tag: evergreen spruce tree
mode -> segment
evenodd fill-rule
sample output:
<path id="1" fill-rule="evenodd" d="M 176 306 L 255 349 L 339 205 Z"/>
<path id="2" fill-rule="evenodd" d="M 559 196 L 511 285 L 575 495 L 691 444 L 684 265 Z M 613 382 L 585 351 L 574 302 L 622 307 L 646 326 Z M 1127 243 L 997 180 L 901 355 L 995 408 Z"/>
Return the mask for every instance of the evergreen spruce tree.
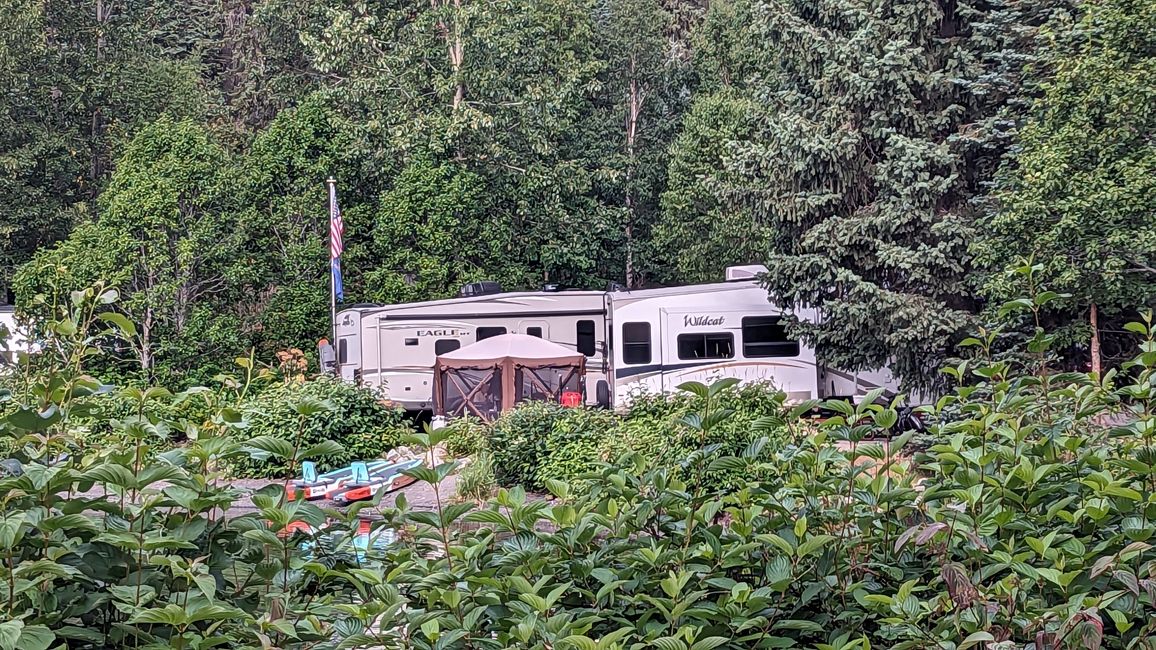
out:
<path id="1" fill-rule="evenodd" d="M 816 322 L 794 322 L 791 329 L 815 347 L 823 362 L 851 370 L 867 370 L 889 364 L 910 387 L 925 387 L 935 380 L 938 363 L 978 310 L 968 286 L 976 197 L 984 191 L 985 174 L 973 174 L 976 160 L 956 136 L 996 110 L 970 84 L 988 70 L 974 42 L 974 22 L 983 16 L 977 9 L 948 0 L 937 2 L 850 0 L 784 0 L 755 6 L 753 27 L 759 40 L 769 46 L 761 55 L 748 94 L 757 111 L 751 136 L 734 142 L 716 191 L 731 209 L 745 211 L 769 242 L 765 282 L 773 301 L 785 308 L 814 307 L 819 316 Z M 994 146 L 983 155 L 998 157 L 1003 151 Z"/>

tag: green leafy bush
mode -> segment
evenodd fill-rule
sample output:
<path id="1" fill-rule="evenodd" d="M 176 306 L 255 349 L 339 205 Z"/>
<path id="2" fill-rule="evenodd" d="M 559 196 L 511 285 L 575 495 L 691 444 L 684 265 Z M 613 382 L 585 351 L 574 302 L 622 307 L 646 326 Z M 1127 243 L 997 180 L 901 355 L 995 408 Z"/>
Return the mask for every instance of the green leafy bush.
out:
<path id="1" fill-rule="evenodd" d="M 493 495 L 497 487 L 493 466 L 493 460 L 490 452 L 483 450 L 475 454 L 457 476 L 456 495 L 459 500 L 483 503 Z"/>
<path id="2" fill-rule="evenodd" d="M 754 440 L 765 435 L 775 442 L 785 435 L 783 393 L 763 384 L 738 385 L 725 380 L 711 387 L 696 385 L 670 395 L 642 396 L 625 416 L 598 409 L 567 409 L 554 404 L 528 403 L 503 416 L 489 427 L 489 442 L 492 446 L 499 485 L 520 485 L 534 491 L 544 490 L 547 480 L 573 480 L 600 462 L 612 461 L 627 453 L 638 453 L 657 464 L 676 468 L 695 450 L 708 445 L 724 453 L 738 454 Z M 742 479 L 733 472 L 687 466 L 694 476 L 684 476 L 693 483 L 722 487 L 732 486 Z M 460 426 L 451 423 L 446 445 L 467 448 L 475 437 L 485 437 L 484 430 L 468 420 Z M 701 427 L 704 418 L 708 419 L 706 428 Z"/>
<path id="3" fill-rule="evenodd" d="M 270 437 L 284 440 L 303 449 L 324 441 L 334 441 L 342 447 L 341 451 L 318 459 L 318 469 L 322 471 L 346 465 L 352 461 L 379 458 L 396 446 L 405 434 L 412 432 L 412 426 L 401 409 L 385 405 L 372 391 L 328 377 L 321 377 L 304 383 L 287 383 L 270 388 L 240 405 L 240 410 L 248 424 L 247 432 L 252 437 Z M 232 466 L 238 475 L 250 477 L 285 477 L 290 470 L 286 463 L 273 460 L 243 459 Z M 304 416 L 295 407 L 303 401 L 323 402 L 327 407 Z"/>
<path id="4" fill-rule="evenodd" d="M 478 418 L 467 416 L 454 419 L 446 425 L 447 435 L 444 443 L 446 450 L 452 458 L 463 458 L 472 456 L 489 448 L 489 427 Z"/>
<path id="5" fill-rule="evenodd" d="M 219 401 L 203 427 L 192 423 L 187 444 L 157 453 L 165 432 L 185 425 L 169 418 L 182 402 L 204 391 L 173 394 L 159 388 L 121 388 L 105 385 L 83 371 L 84 362 L 100 352 L 90 342 L 132 337 L 131 329 L 93 316 L 93 305 L 111 302 L 102 292 L 74 292 L 71 303 L 45 329 L 54 336 L 22 390 L 1 396 L 0 437 L 15 454 L 0 473 L 0 557 L 0 648 L 28 650 L 55 648 L 319 648 L 363 630 L 343 608 L 366 603 L 369 586 L 357 576 L 359 558 L 349 551 L 350 533 L 358 528 L 357 514 L 325 513 L 310 503 L 287 503 L 281 486 L 272 486 L 248 496 L 232 486 L 219 469 L 246 453 L 234 437 L 245 423 L 229 405 L 242 391 Z M 266 438 L 249 441 L 293 466 L 312 452 L 332 453 L 336 444 L 329 440 L 310 449 L 286 449 L 283 439 Z M 302 545 L 317 542 L 325 525 L 338 542 L 321 563 L 310 559 Z M 75 435 L 76 421 L 87 421 L 112 434 L 98 441 Z M 108 411 L 109 395 L 126 408 Z M 310 525 L 311 531 L 289 529 L 294 521 Z"/>
<path id="6" fill-rule="evenodd" d="M 560 416 L 554 421 L 544 445 L 545 453 L 539 459 L 532 486 L 543 490 L 550 480 L 573 480 L 594 468 L 598 461 L 598 449 L 602 439 L 612 431 L 616 423 L 615 415 L 610 411 L 593 408 L 561 408 Z"/>
<path id="7" fill-rule="evenodd" d="M 616 421 L 613 413 L 601 409 L 581 408 L 568 408 L 552 403 L 533 402 L 524 404 L 499 418 L 491 427 L 490 442 L 498 482 L 502 485 L 521 485 L 536 492 L 545 489 L 546 481 L 553 479 L 573 479 L 593 468 L 598 459 L 598 450 L 603 438 L 614 426 Z"/>
<path id="8" fill-rule="evenodd" d="M 738 454 L 756 439 L 766 437 L 773 443 L 780 441 L 786 433 L 784 394 L 768 384 L 754 383 L 739 385 L 728 379 L 709 386 L 699 384 L 685 385 L 685 389 L 669 394 L 643 395 L 634 401 L 629 412 L 619 420 L 614 430 L 602 437 L 597 455 L 604 461 L 611 461 L 626 453 L 638 453 L 659 465 L 676 468 L 695 450 L 708 445 L 716 446 L 725 453 Z M 733 486 L 745 478 L 728 471 L 699 469 L 694 476 L 683 476 L 694 484 L 703 483 L 717 488 Z M 709 426 L 704 430 L 702 425 L 705 420 Z"/>
<path id="9" fill-rule="evenodd" d="M 539 465 L 546 452 L 546 440 L 551 436 L 555 421 L 562 417 L 564 409 L 560 405 L 536 402 L 524 404 L 513 410 L 504 414 L 490 426 L 490 445 L 493 452 L 496 479 L 499 485 L 538 485 L 536 476 Z"/>
<path id="10" fill-rule="evenodd" d="M 910 649 L 975 650 L 1066 649 L 1152 650 L 1156 645 L 1156 342 L 1145 323 L 1144 351 L 1130 368 L 1131 376 L 1033 375 L 1004 364 L 976 362 L 960 370 L 969 380 L 936 407 L 958 415 L 935 424 L 943 441 L 916 461 L 896 459 L 878 443 L 864 442 L 890 429 L 898 411 L 875 404 L 828 403 L 838 413 L 817 428 L 788 426 L 777 448 L 760 438 L 736 455 L 696 450 L 712 470 L 731 469 L 756 478 L 723 495 L 692 489 L 677 473 L 637 455 L 592 471 L 581 488 L 548 480 L 555 503 L 531 499 L 519 488 L 503 490 L 484 508 L 450 507 L 431 514 L 402 508 L 383 511 L 389 523 L 413 531 L 407 541 L 378 557 L 391 588 L 381 605 L 391 614 L 379 623 L 394 643 L 417 638 L 414 647 L 677 649 L 818 648 L 824 650 Z M 537 409 L 521 417 L 544 428 L 551 410 Z"/>

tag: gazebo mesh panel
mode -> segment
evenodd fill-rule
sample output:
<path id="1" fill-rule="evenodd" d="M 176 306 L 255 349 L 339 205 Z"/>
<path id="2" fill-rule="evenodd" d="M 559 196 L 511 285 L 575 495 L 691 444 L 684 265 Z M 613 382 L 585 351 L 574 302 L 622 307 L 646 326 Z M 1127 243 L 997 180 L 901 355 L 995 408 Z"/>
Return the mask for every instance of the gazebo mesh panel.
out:
<path id="1" fill-rule="evenodd" d="M 581 385 L 579 368 L 571 364 L 569 365 L 541 366 L 534 368 L 518 365 L 515 370 L 515 403 L 526 401 L 542 401 L 561 402 L 561 395 L 566 392 L 581 392 Z"/>
<path id="2" fill-rule="evenodd" d="M 502 411 L 502 370 L 499 366 L 481 369 L 467 368 L 447 368 L 441 373 L 442 405 L 446 416 L 455 417 L 467 415 L 478 417 L 487 422 L 493 421 Z"/>

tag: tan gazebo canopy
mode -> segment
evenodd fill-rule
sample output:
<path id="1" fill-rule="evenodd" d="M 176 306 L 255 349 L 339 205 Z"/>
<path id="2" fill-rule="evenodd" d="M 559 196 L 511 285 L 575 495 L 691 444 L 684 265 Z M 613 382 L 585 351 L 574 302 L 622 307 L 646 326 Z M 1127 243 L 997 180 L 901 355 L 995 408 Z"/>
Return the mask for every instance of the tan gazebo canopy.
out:
<path id="1" fill-rule="evenodd" d="M 499 414 L 524 401 L 573 402 L 575 394 L 581 402 L 586 357 L 580 353 L 540 338 L 518 334 L 507 334 L 489 338 L 437 357 L 434 375 L 434 414 L 448 417 L 472 415 L 491 422 Z"/>

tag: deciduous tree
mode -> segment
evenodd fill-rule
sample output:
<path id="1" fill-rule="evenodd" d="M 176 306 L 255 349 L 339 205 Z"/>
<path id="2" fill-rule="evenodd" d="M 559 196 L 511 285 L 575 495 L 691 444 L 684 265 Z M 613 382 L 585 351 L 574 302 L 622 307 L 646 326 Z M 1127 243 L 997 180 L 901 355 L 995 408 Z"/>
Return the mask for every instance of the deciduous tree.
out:
<path id="1" fill-rule="evenodd" d="M 1040 281 L 1052 290 L 1072 296 L 1061 303 L 1056 318 L 1068 328 L 1064 342 L 1086 345 L 1094 370 L 1101 370 L 1100 331 L 1120 331 L 1123 322 L 1156 299 L 1156 141 L 1156 39 L 1156 8 L 1150 3 L 1127 0 L 1112 0 L 1087 7 L 1087 14 L 1071 28 L 1055 34 L 1060 49 L 1047 64 L 1052 76 L 1043 84 L 1044 95 L 1027 125 L 1020 132 L 1020 150 L 1001 185 L 999 210 L 985 221 L 975 248 L 981 260 L 995 271 L 985 283 L 986 292 L 998 301 L 1016 297 L 1002 270 L 1018 255 L 1030 255 L 1041 266 Z"/>

